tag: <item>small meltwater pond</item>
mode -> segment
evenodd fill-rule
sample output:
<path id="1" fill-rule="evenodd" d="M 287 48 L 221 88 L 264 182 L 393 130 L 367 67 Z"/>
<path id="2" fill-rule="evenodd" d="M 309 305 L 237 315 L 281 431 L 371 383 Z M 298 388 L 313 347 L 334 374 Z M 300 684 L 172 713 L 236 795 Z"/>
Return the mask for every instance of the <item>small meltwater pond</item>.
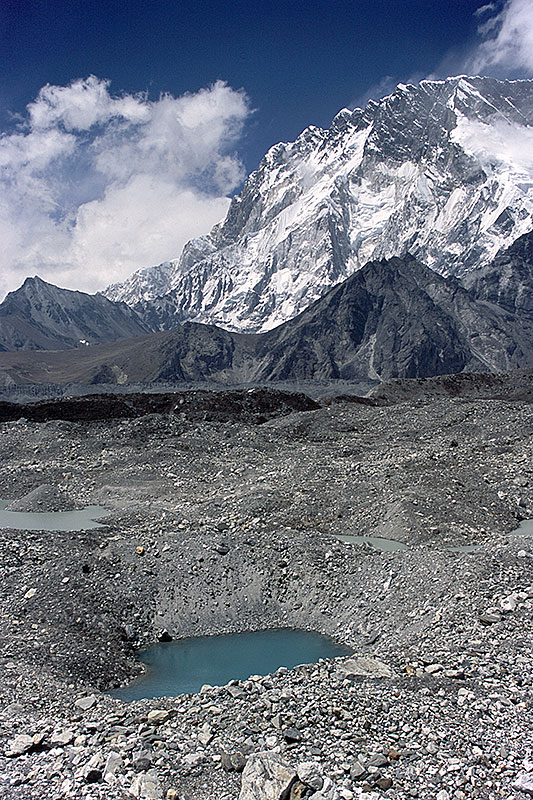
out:
<path id="1" fill-rule="evenodd" d="M 517 528 L 511 531 L 509 535 L 514 536 L 520 536 L 529 537 L 529 536 L 533 537 L 533 519 L 526 519 L 528 520 L 523 520 Z"/>
<path id="2" fill-rule="evenodd" d="M 141 659 L 148 667 L 148 671 L 139 679 L 130 685 L 112 691 L 111 695 L 124 701 L 130 701 L 198 692 L 204 684 L 222 686 L 234 679 L 246 679 L 253 675 L 264 675 L 272 673 L 282 666 L 290 668 L 300 664 L 314 663 L 323 658 L 331 658 L 353 654 L 352 650 L 328 637 L 314 632 L 290 629 L 271 629 L 253 632 L 216 636 L 194 637 L 156 645 L 138 653 Z"/>
<path id="3" fill-rule="evenodd" d="M 95 520 L 109 515 L 109 511 L 99 506 L 92 505 L 80 510 L 72 511 L 44 512 L 27 512 L 6 510 L 5 506 L 10 503 L 1 500 L 0 505 L 0 528 L 6 528 L 29 531 L 76 531 L 92 529 L 105 526 Z"/>
<path id="4" fill-rule="evenodd" d="M 335 534 L 335 538 L 341 542 L 358 544 L 363 543 L 368 543 L 378 550 L 384 552 L 402 551 L 408 549 L 408 545 L 400 541 L 377 537 L 373 537 L 358 535 L 345 535 Z M 521 522 L 517 528 L 509 532 L 508 536 L 527 537 L 533 537 L 533 519 L 529 519 Z M 470 543 L 461 545 L 447 547 L 446 549 L 452 552 L 461 553 L 475 553 L 483 550 L 484 544 Z"/>

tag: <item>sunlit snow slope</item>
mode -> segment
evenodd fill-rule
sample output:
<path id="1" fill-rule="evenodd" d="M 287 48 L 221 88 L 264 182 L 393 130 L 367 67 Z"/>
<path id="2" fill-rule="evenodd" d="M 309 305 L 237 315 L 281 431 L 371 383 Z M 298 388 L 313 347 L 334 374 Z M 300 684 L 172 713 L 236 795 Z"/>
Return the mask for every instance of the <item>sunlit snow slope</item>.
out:
<path id="1" fill-rule="evenodd" d="M 487 78 L 456 77 L 441 81 L 423 81 L 417 86 L 400 84 L 393 94 L 362 109 L 340 111 L 328 131 L 310 126 L 293 142 L 273 146 L 232 202 L 225 220 L 207 235 L 188 243 L 179 259 L 137 273 L 124 283 L 107 289 L 107 297 L 134 305 L 141 303 L 149 325 L 166 329 L 186 320 L 213 323 L 232 330 L 265 331 L 289 319 L 370 260 L 410 253 L 439 273 L 460 276 L 492 259 L 496 253 L 533 228 L 533 81 L 499 81 Z"/>

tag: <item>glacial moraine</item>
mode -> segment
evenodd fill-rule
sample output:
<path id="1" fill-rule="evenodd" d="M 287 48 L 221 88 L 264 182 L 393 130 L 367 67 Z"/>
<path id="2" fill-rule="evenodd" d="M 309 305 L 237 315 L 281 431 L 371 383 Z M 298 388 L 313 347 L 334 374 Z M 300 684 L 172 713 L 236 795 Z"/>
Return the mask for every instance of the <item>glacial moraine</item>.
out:
<path id="1" fill-rule="evenodd" d="M 238 798 L 243 764 L 261 750 L 294 765 L 308 761 L 346 797 L 404 799 L 419 797 L 487 800 L 522 799 L 530 741 L 532 674 L 533 553 L 530 538 L 509 535 L 523 517 L 533 518 L 533 407 L 519 402 L 441 398 L 378 408 L 348 402 L 254 422 L 154 414 L 132 420 L 9 422 L 2 425 L 1 497 L 18 499 L 19 510 L 68 509 L 98 504 L 110 511 L 105 528 L 77 532 L 0 530 L 0 669 L 0 799 L 31 800 L 53 797 L 117 800 L 137 796 L 227 800 Z M 166 632 L 173 638 L 233 633 L 279 627 L 313 630 L 346 642 L 355 655 L 247 679 L 182 697 L 121 703 L 106 692 L 139 675 L 138 649 L 155 644 Z M 344 545 L 333 537 L 344 534 L 405 541 L 407 550 L 382 553 L 365 544 Z M 484 548 L 474 555 L 448 552 L 447 546 L 480 543 Z"/>

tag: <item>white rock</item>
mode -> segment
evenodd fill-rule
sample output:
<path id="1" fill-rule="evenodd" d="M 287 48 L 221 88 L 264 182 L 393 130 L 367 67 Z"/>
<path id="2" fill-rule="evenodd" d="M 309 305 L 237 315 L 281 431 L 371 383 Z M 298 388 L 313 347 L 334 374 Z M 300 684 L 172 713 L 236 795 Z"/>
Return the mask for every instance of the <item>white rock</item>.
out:
<path id="1" fill-rule="evenodd" d="M 241 789 L 239 800 L 279 800 L 281 794 L 285 791 L 296 776 L 296 771 L 277 755 L 267 752 L 260 752 L 251 756 L 248 760 L 243 771 Z"/>
<path id="2" fill-rule="evenodd" d="M 148 724 L 159 724 L 167 721 L 170 715 L 170 711 L 159 709 L 149 711 L 148 716 Z"/>
<path id="3" fill-rule="evenodd" d="M 7 743 L 6 755 L 9 757 L 13 757 L 21 755 L 31 749 L 34 745 L 33 737 L 25 734 L 19 734 Z"/>
<path id="4" fill-rule="evenodd" d="M 513 784 L 513 788 L 523 792 L 527 794 L 533 795 L 533 773 L 524 773 L 519 774 Z"/>
<path id="5" fill-rule="evenodd" d="M 96 699 L 95 695 L 91 695 L 82 697 L 75 701 L 74 705 L 84 711 L 89 709 L 96 704 Z"/>

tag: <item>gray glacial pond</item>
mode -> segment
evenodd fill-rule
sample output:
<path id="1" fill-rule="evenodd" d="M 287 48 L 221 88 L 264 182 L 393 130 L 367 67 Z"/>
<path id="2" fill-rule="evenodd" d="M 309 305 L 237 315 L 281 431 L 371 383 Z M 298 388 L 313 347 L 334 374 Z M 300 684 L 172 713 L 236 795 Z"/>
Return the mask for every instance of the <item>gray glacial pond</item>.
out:
<path id="1" fill-rule="evenodd" d="M 6 510 L 5 506 L 10 504 L 6 501 L 0 501 L 0 529 L 9 528 L 18 530 L 33 531 L 43 530 L 48 531 L 75 531 L 92 529 L 105 526 L 95 520 L 109 515 L 109 511 L 99 506 L 88 506 L 84 509 L 73 511 L 43 512 L 26 512 Z"/>
<path id="2" fill-rule="evenodd" d="M 336 538 L 341 541 L 347 543 L 367 543 L 373 546 L 375 549 L 386 552 L 391 552 L 401 550 L 405 550 L 409 547 L 404 543 L 399 541 L 387 539 L 379 537 L 368 537 L 357 535 L 336 535 Z"/>
<path id="3" fill-rule="evenodd" d="M 511 531 L 509 535 L 516 536 L 522 536 L 526 537 L 531 536 L 533 537 L 533 519 L 529 519 L 527 520 L 523 520 L 520 524 L 515 530 Z"/>
<path id="4" fill-rule="evenodd" d="M 234 679 L 246 679 L 253 675 L 264 675 L 272 673 L 282 666 L 290 668 L 300 664 L 315 663 L 321 658 L 330 658 L 352 654 L 351 649 L 344 645 L 339 644 L 329 637 L 313 632 L 290 629 L 274 629 L 236 634 L 188 638 L 156 645 L 138 653 L 141 659 L 149 669 L 140 679 L 129 685 L 112 691 L 112 696 L 128 702 L 136 700 L 198 692 L 203 684 L 224 685 Z"/>

